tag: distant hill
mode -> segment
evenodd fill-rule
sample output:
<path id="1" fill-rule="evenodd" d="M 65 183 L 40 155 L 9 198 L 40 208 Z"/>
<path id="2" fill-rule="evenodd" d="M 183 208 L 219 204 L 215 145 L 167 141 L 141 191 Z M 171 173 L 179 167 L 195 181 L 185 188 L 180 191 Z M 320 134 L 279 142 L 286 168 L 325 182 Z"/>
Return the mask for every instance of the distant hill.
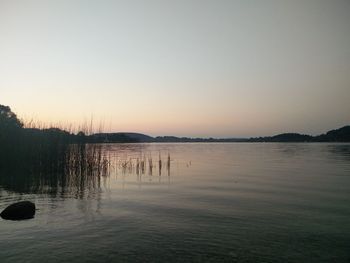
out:
<path id="1" fill-rule="evenodd" d="M 282 133 L 284 134 L 279 134 L 274 136 L 268 137 L 264 137 L 252 138 L 248 139 L 248 141 L 253 142 L 311 142 L 313 139 L 313 137 L 309 135 L 305 135 L 296 133 Z"/>
<path id="2" fill-rule="evenodd" d="M 317 141 L 324 142 L 350 142 L 350 126 L 344 126 L 344 127 L 337 129 L 329 131 L 325 134 L 320 135 L 315 137 L 316 142 Z"/>
<path id="3" fill-rule="evenodd" d="M 248 139 L 248 141 L 253 142 L 350 142 L 350 126 L 344 126 L 344 127 L 330 131 L 325 134 L 320 135 L 316 136 L 305 135 L 296 133 L 285 133 L 277 135 L 270 137 L 264 137 L 252 138 Z"/>
<path id="4" fill-rule="evenodd" d="M 140 133 L 128 132 L 104 133 L 98 133 L 87 136 L 82 130 L 76 134 L 57 128 L 40 129 L 38 128 L 26 128 L 14 112 L 7 106 L 0 104 L 0 162 L 6 163 L 9 159 L 14 160 L 13 156 L 7 154 L 11 152 L 14 155 L 19 154 L 20 151 L 27 151 L 31 153 L 36 151 L 32 150 L 28 151 L 31 147 L 39 147 L 35 150 L 39 151 L 42 144 L 46 143 L 46 146 L 54 148 L 60 143 L 64 146 L 74 143 L 126 143 L 149 142 L 164 142 L 168 143 L 179 142 L 270 142 L 350 142 L 350 126 L 345 126 L 337 129 L 331 130 L 324 134 L 313 136 L 296 133 L 283 133 L 272 136 L 249 138 L 198 138 L 167 136 L 162 136 L 154 137 Z M 49 152 L 42 151 L 44 155 Z M 56 149 L 55 155 L 59 149 Z"/>
<path id="5" fill-rule="evenodd" d="M 153 142 L 154 138 L 150 136 L 144 134 L 128 132 L 124 133 L 125 132 L 120 132 L 116 133 L 99 133 L 88 136 L 88 141 L 97 143 L 106 142 L 111 142 L 109 143 L 118 142 Z"/>
<path id="6" fill-rule="evenodd" d="M 314 136 L 296 133 L 285 133 L 272 136 L 261 137 L 247 138 L 193 138 L 187 137 L 165 136 L 152 137 L 144 134 L 138 133 L 126 132 L 128 133 L 101 133 L 95 134 L 88 136 L 88 141 L 93 142 L 131 142 L 165 142 L 169 143 L 182 142 L 350 142 L 350 126 L 344 126 L 344 127 L 330 131 L 325 134 Z"/>
<path id="7" fill-rule="evenodd" d="M 244 138 L 243 139 L 239 138 L 192 138 L 186 137 L 166 136 L 157 136 L 159 137 L 155 137 L 155 141 L 158 142 L 243 142 L 248 140 Z"/>

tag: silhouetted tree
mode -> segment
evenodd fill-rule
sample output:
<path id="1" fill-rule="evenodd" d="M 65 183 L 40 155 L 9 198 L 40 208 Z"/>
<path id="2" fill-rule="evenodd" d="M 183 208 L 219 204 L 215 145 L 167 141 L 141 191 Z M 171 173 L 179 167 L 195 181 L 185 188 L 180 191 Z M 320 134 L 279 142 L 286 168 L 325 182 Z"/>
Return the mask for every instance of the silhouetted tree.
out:
<path id="1" fill-rule="evenodd" d="M 15 156 L 18 156 L 20 153 L 19 146 L 21 142 L 20 141 L 21 134 L 23 129 L 22 130 L 23 125 L 21 121 L 17 118 L 16 114 L 11 111 L 10 107 L 2 105 L 0 105 L 0 167 L 9 163 L 11 163 Z"/>
<path id="2" fill-rule="evenodd" d="M 19 129 L 23 127 L 23 125 L 21 121 L 19 120 L 14 112 L 12 112 L 9 106 L 5 106 L 0 104 L 0 132 L 3 132 L 12 131 L 15 129 Z"/>
<path id="3" fill-rule="evenodd" d="M 22 122 L 18 119 L 15 113 L 11 111 L 10 107 L 2 105 L 0 105 L 0 146 L 4 149 L 6 145 L 8 146 L 14 143 L 20 134 L 22 130 L 23 126 Z"/>

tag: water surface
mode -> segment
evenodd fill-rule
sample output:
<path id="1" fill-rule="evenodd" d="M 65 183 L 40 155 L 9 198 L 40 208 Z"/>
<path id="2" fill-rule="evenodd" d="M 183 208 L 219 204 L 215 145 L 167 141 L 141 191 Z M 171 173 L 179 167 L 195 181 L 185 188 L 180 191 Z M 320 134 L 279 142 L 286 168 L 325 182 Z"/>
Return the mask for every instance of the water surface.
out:
<path id="1" fill-rule="evenodd" d="M 19 200 L 30 200 L 36 203 L 38 210 L 34 219 L 22 221 L 12 221 L 0 220 L 0 262 L 206 262 L 350 262 L 350 144 L 234 143 L 186 143 L 182 144 L 106 144 L 104 149 L 110 160 L 109 175 L 84 177 L 57 175 L 45 181 L 41 176 L 27 176 L 13 177 L 7 174 L 0 174 L 0 208 Z M 147 161 L 143 172 L 135 166 L 143 158 Z M 159 172 L 159 155 L 162 162 L 162 168 Z M 152 156 L 152 172 L 148 167 Z M 166 166 L 170 154 L 170 167 Z"/>

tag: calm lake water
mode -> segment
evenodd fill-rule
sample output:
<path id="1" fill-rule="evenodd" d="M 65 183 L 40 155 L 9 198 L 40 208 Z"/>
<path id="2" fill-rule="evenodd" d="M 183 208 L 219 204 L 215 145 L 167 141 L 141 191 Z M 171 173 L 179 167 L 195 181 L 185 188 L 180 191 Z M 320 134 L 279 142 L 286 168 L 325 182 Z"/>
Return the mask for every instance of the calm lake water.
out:
<path id="1" fill-rule="evenodd" d="M 255 143 L 189 144 L 106 144 L 104 148 L 111 161 L 109 175 L 90 178 L 76 178 L 72 175 L 52 178 L 50 182 L 29 176 L 19 180 L 4 174 L 0 174 L 0 209 L 18 200 L 30 200 L 36 203 L 38 210 L 34 219 L 19 221 L 8 221 L 0 219 L 0 262 L 304 262 L 350 262 L 350 144 Z M 137 166 L 137 158 L 146 159 L 145 170 Z M 162 170 L 159 176 L 159 155 L 162 162 Z M 148 169 L 151 156 L 153 169 Z M 168 153 L 170 157 L 170 167 L 168 167 Z"/>

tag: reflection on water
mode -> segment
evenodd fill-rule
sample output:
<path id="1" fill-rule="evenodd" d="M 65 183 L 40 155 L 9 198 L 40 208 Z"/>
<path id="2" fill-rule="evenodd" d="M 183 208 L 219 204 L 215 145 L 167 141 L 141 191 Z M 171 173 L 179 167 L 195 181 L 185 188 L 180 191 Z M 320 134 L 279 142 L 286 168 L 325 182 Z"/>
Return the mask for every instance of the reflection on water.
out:
<path id="1" fill-rule="evenodd" d="M 0 221 L 0 262 L 60 262 L 64 261 L 75 262 L 97 261 L 174 262 L 182 261 L 193 262 L 349 262 L 350 240 L 350 144 L 256 143 L 204 143 L 188 144 L 100 144 L 101 154 L 92 150 L 80 159 L 70 159 L 72 168 L 63 173 L 0 174 L 0 208 L 15 201 L 30 200 L 36 203 L 38 210 L 34 219 L 18 222 Z M 89 169 L 83 166 L 89 164 L 88 155 L 102 164 L 99 169 Z"/>
<path id="2" fill-rule="evenodd" d="M 101 182 L 106 189 L 106 182 L 112 177 L 115 182 L 120 174 L 123 183 L 126 176 L 132 176 L 139 183 L 143 182 L 142 178 L 145 177 L 152 182 L 152 176 L 156 175 L 160 176 L 165 175 L 170 176 L 171 166 L 172 161 L 169 152 L 165 155 L 159 151 L 155 152 L 149 151 L 145 151 L 145 145 L 139 144 L 130 144 L 118 145 L 117 149 L 114 145 L 107 144 L 100 147 L 101 152 L 98 158 L 101 159 L 101 165 L 93 169 L 88 169 L 89 165 L 89 157 L 84 157 L 79 159 L 79 163 L 74 159 L 70 157 L 70 164 L 64 173 L 21 173 L 16 170 L 16 173 L 0 174 L 0 187 L 9 192 L 40 194 L 46 194 L 54 196 L 62 195 L 63 196 L 67 195 L 82 199 L 87 194 L 98 193 L 101 189 Z M 85 156 L 88 156 L 90 149 L 86 149 Z M 81 159 L 86 160 L 82 165 Z M 159 178 L 158 183 L 162 180 Z"/>
<path id="3" fill-rule="evenodd" d="M 328 145 L 327 150 L 328 154 L 329 152 L 330 157 L 335 159 L 339 158 L 350 161 L 350 145 L 346 144 L 335 144 L 333 145 Z"/>

